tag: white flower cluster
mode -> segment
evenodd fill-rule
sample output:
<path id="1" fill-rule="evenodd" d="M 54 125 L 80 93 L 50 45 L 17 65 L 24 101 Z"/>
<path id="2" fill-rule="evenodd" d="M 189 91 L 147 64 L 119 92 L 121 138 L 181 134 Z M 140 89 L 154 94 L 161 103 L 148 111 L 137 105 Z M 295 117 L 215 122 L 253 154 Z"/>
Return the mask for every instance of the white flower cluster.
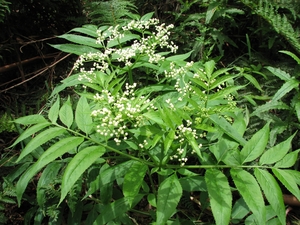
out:
<path id="1" fill-rule="evenodd" d="M 139 21 L 133 20 L 127 25 L 123 27 L 116 26 L 110 27 L 106 30 L 100 28 L 96 31 L 98 36 L 96 43 L 103 46 L 105 50 L 102 52 L 90 53 L 81 55 L 74 65 L 74 69 L 80 69 L 81 74 L 79 79 L 84 79 L 89 82 L 93 82 L 94 71 L 95 69 L 104 72 L 108 69 L 111 58 L 116 58 L 118 62 L 123 62 L 127 66 L 131 66 L 134 61 L 136 56 L 141 54 L 147 56 L 150 63 L 157 63 L 165 57 L 155 52 L 156 47 L 169 49 L 171 52 L 175 53 L 178 48 L 173 42 L 169 40 L 171 34 L 170 30 L 175 26 L 171 25 L 159 24 L 159 20 L 155 19 L 151 19 L 147 21 Z M 120 41 L 126 34 L 130 35 L 132 30 L 141 32 L 142 36 L 140 39 L 134 40 L 132 44 L 129 46 L 117 49 L 117 48 L 106 47 L 113 41 Z M 87 71 L 83 67 L 85 62 L 89 62 L 94 61 L 93 67 Z M 153 26 L 153 33 L 148 31 L 151 27 L 151 31 Z"/>
<path id="2" fill-rule="evenodd" d="M 94 98 L 97 104 L 98 109 L 94 109 L 91 114 L 95 119 L 98 123 L 96 131 L 107 139 L 114 138 L 114 140 L 119 146 L 121 139 L 125 140 L 128 138 L 128 134 L 126 131 L 128 121 L 136 127 L 140 125 L 142 121 L 141 112 L 141 107 L 145 105 L 149 105 L 150 100 L 142 96 L 137 99 L 134 93 L 134 89 L 136 88 L 136 83 L 130 85 L 126 83 L 125 90 L 122 95 L 118 95 L 114 96 L 108 90 L 104 90 L 100 93 L 95 94 Z"/>

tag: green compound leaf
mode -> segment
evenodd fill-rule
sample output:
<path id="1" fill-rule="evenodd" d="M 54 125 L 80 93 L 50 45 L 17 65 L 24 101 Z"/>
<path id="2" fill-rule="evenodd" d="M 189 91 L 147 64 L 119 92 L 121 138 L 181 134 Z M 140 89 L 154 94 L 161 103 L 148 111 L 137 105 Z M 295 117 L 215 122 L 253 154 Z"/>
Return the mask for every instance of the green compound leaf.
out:
<path id="1" fill-rule="evenodd" d="M 71 31 L 80 33 L 85 34 L 89 36 L 97 38 L 98 36 L 97 32 L 98 26 L 89 24 L 88 25 L 84 25 L 81 27 L 72 29 L 70 32 L 71 32 Z M 100 27 L 99 29 L 101 29 Z"/>
<path id="2" fill-rule="evenodd" d="M 269 123 L 267 123 L 263 128 L 253 135 L 253 136 L 245 145 L 241 151 L 241 154 L 240 154 L 242 161 L 243 164 L 247 162 L 250 162 L 254 160 L 260 156 L 263 153 L 268 142 L 269 136 Z"/>
<path id="3" fill-rule="evenodd" d="M 159 187 L 158 191 L 157 200 L 156 224 L 165 224 L 170 217 L 175 213 L 177 205 L 178 204 L 182 194 L 182 188 L 179 181 L 175 174 L 174 174 L 163 181 Z"/>
<path id="4" fill-rule="evenodd" d="M 31 178 L 35 175 L 45 166 L 49 163 L 53 161 L 58 157 L 78 146 L 79 144 L 83 142 L 84 138 L 74 137 L 70 137 L 61 140 L 53 145 L 41 155 L 37 162 L 34 163 L 20 178 L 16 186 L 16 188 L 18 203 L 20 204 L 21 199 L 24 192 Z"/>
<path id="5" fill-rule="evenodd" d="M 50 128 L 40 133 L 30 141 L 22 151 L 16 162 L 18 162 L 26 156 L 45 143 L 50 140 L 62 134 L 65 130 L 64 128 L 56 127 L 52 128 Z"/>
<path id="6" fill-rule="evenodd" d="M 60 98 L 58 97 L 57 99 L 50 109 L 48 115 L 48 117 L 53 124 L 55 124 L 58 118 L 60 103 Z"/>
<path id="7" fill-rule="evenodd" d="M 215 61 L 213 60 L 211 60 L 209 61 L 204 64 L 205 68 L 205 72 L 208 79 L 209 81 L 211 77 L 215 68 Z"/>
<path id="8" fill-rule="evenodd" d="M 254 177 L 248 172 L 244 170 L 232 168 L 230 171 L 232 177 L 235 185 L 239 192 L 242 196 L 247 205 L 252 212 L 256 218 L 257 222 L 257 224 L 265 224 L 266 218 L 266 210 L 264 201 L 262 193 L 258 184 Z"/>
<path id="9" fill-rule="evenodd" d="M 295 179 L 289 172 L 281 169 L 273 168 L 272 171 L 274 174 L 283 185 L 298 199 L 300 199 L 300 192 Z"/>
<path id="10" fill-rule="evenodd" d="M 266 198 L 273 209 L 276 213 L 278 217 L 281 222 L 281 224 L 286 225 L 285 206 L 283 200 L 281 189 L 275 179 L 268 171 L 256 168 L 255 169 L 254 174 L 263 191 Z"/>
<path id="11" fill-rule="evenodd" d="M 59 117 L 62 123 L 68 127 L 69 129 L 73 122 L 73 113 L 70 97 L 70 95 L 65 103 L 64 103 L 59 112 Z"/>
<path id="12" fill-rule="evenodd" d="M 232 202 L 232 196 L 230 188 L 228 181 L 226 177 L 221 171 L 214 169 L 208 169 L 205 174 L 205 179 L 209 196 L 210 200 L 211 208 L 217 225 L 229 224 L 231 214 Z"/>
<path id="13" fill-rule="evenodd" d="M 84 172 L 100 157 L 104 154 L 106 150 L 104 147 L 100 146 L 91 146 L 86 148 L 85 148 L 75 155 L 73 159 L 71 160 L 66 169 L 62 179 L 61 192 L 61 196 L 59 204 L 63 201 L 67 194 L 75 183 Z"/>
<path id="14" fill-rule="evenodd" d="M 93 122 L 92 120 L 90 107 L 85 96 L 81 96 L 77 104 L 76 110 L 75 113 L 75 120 L 78 127 L 81 130 L 87 134 L 89 134 L 91 131 L 93 127 Z"/>
<path id="15" fill-rule="evenodd" d="M 135 161 L 129 169 L 126 174 L 124 178 L 123 185 L 123 191 L 124 197 L 132 197 L 132 199 L 138 195 L 140 188 L 144 180 L 144 177 L 148 168 L 147 166 L 140 162 L 136 161 Z"/>
<path id="16" fill-rule="evenodd" d="M 271 164 L 272 164 L 279 161 L 280 160 L 285 156 L 290 149 L 291 147 L 291 142 L 294 137 L 296 133 L 295 133 L 287 139 L 287 140 L 280 143 L 266 151 L 261 157 L 259 161 L 260 165 Z"/>

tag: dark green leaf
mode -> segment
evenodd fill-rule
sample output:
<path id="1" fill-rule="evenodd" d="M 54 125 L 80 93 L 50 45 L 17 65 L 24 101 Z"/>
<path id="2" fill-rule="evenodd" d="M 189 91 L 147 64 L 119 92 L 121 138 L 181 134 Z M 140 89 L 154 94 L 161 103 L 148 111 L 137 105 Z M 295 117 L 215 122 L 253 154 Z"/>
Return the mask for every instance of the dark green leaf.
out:
<path id="1" fill-rule="evenodd" d="M 202 176 L 195 176 L 191 177 L 183 177 L 179 179 L 179 181 L 181 185 L 183 190 L 190 192 L 197 191 L 207 191 L 206 183 L 204 177 Z"/>

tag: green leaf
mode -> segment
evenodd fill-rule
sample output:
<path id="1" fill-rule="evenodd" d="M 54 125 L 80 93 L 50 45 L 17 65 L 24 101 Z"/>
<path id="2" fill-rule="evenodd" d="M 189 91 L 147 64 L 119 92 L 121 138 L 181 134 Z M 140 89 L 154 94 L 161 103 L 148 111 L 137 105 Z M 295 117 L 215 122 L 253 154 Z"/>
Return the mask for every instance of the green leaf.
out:
<path id="1" fill-rule="evenodd" d="M 73 119 L 73 113 L 70 97 L 69 95 L 68 98 L 66 102 L 64 103 L 59 112 L 59 117 L 62 123 L 66 125 L 69 129 L 71 125 L 72 125 L 74 117 Z"/>
<path id="2" fill-rule="evenodd" d="M 204 64 L 205 68 L 205 72 L 208 79 L 210 79 L 213 73 L 215 66 L 215 61 L 213 60 L 211 60 L 209 61 Z"/>
<path id="3" fill-rule="evenodd" d="M 283 200 L 281 189 L 274 177 L 267 171 L 261 169 L 255 168 L 254 174 L 263 191 L 266 198 L 273 209 L 276 213 L 278 217 L 281 222 L 281 224 L 286 225 L 285 206 Z"/>
<path id="4" fill-rule="evenodd" d="M 267 69 L 276 76 L 282 80 L 287 81 L 291 79 L 291 78 L 290 74 L 285 72 L 286 71 L 281 70 L 281 69 L 268 66 L 265 68 Z"/>
<path id="5" fill-rule="evenodd" d="M 108 42 L 107 44 L 107 48 L 111 48 L 116 46 L 122 43 L 132 40 L 136 40 L 140 39 L 140 36 L 136 34 L 125 34 L 125 36 L 117 39 L 114 39 Z M 113 58 L 119 54 L 113 53 Z"/>
<path id="6" fill-rule="evenodd" d="M 295 79 L 291 79 L 289 80 L 285 83 L 282 86 L 275 94 L 272 100 L 272 101 L 276 102 L 293 89 L 299 86 L 299 81 L 298 81 Z"/>
<path id="7" fill-rule="evenodd" d="M 272 164 L 279 161 L 280 160 L 285 156 L 290 149 L 292 140 L 294 137 L 296 133 L 295 133 L 286 140 L 280 143 L 273 147 L 268 150 L 261 156 L 259 161 L 260 165 L 271 164 Z"/>
<path id="8" fill-rule="evenodd" d="M 197 191 L 207 191 L 207 189 L 205 179 L 203 176 L 195 176 L 191 177 L 183 177 L 179 179 L 179 181 L 181 185 L 183 190 L 190 192 Z"/>
<path id="9" fill-rule="evenodd" d="M 282 50 L 278 52 L 280 52 L 288 55 L 291 57 L 300 65 L 300 58 L 293 53 L 289 51 Z"/>
<path id="10" fill-rule="evenodd" d="M 289 106 L 281 102 L 276 102 L 270 101 L 265 104 L 261 105 L 256 108 L 254 112 L 251 113 L 251 116 L 254 116 L 264 112 L 267 112 L 271 110 L 278 109 L 284 109 L 289 110 L 290 108 Z"/>
<path id="11" fill-rule="evenodd" d="M 47 186 L 48 185 L 54 182 L 57 178 L 58 173 L 61 168 L 63 165 L 61 162 L 53 162 L 47 165 L 47 166 L 43 171 L 38 181 L 37 188 L 37 193 L 36 197 L 38 205 L 41 207 L 43 207 L 47 200 L 47 198 L 45 198 L 45 193 Z"/>
<path id="12" fill-rule="evenodd" d="M 62 178 L 61 191 L 61 195 L 60 199 L 59 204 L 63 201 L 67 194 L 75 183 L 84 172 L 100 157 L 104 154 L 106 150 L 104 147 L 100 146 L 91 146 L 86 148 L 85 148 L 75 155 L 68 165 L 64 173 Z"/>
<path id="13" fill-rule="evenodd" d="M 61 51 L 68 53 L 70 53 L 78 55 L 82 55 L 88 53 L 99 53 L 99 50 L 96 49 L 92 47 L 86 46 L 75 44 L 59 44 L 51 45 L 51 44 L 49 45 Z"/>
<path id="14" fill-rule="evenodd" d="M 212 83 L 210 84 L 209 88 L 210 90 L 214 89 L 220 85 L 224 84 L 227 80 L 233 79 L 235 77 L 239 75 L 230 75 L 232 74 L 224 76 L 223 76 L 217 79 Z M 219 71 L 219 70 L 215 72 L 214 73 L 213 75 L 215 75 L 215 73 Z M 220 72 L 222 72 L 221 70 Z"/>
<path id="15" fill-rule="evenodd" d="M 182 189 L 179 181 L 175 174 L 173 174 L 173 175 L 165 179 L 160 185 L 158 190 L 157 199 L 156 224 L 165 224 L 170 217 L 175 213 L 177 205 L 178 204 L 182 194 Z"/>
<path id="16" fill-rule="evenodd" d="M 195 151 L 198 156 L 198 157 L 202 159 L 202 156 L 201 151 L 199 147 L 199 145 L 196 140 L 192 133 L 187 133 L 189 132 L 185 133 L 185 137 L 187 138 L 188 142 L 192 147 L 194 151 Z"/>
<path id="17" fill-rule="evenodd" d="M 274 174 L 283 185 L 299 200 L 300 200 L 300 192 L 298 186 L 294 177 L 287 171 L 281 169 L 273 168 L 272 171 Z"/>
<path id="18" fill-rule="evenodd" d="M 209 196 L 210 200 L 211 207 L 213 214 L 215 220 L 217 225 L 229 224 L 230 220 L 232 203 L 232 196 L 229 184 L 227 179 L 225 175 L 220 171 L 216 169 L 207 169 L 205 175 L 205 179 Z"/>
<path id="19" fill-rule="evenodd" d="M 51 125 L 51 123 L 47 122 L 42 122 L 44 123 L 39 123 L 31 127 L 30 127 L 27 129 L 22 133 L 21 134 L 14 142 L 10 147 L 12 147 L 19 143 L 20 142 L 24 140 L 30 136 L 36 133 L 37 132 L 38 132 L 44 128 Z"/>
<path id="20" fill-rule="evenodd" d="M 16 162 L 18 162 L 27 155 L 33 151 L 37 148 L 53 138 L 58 136 L 65 132 L 65 128 L 55 127 L 54 128 L 50 128 L 40 133 L 30 141 L 22 151 Z"/>
<path id="21" fill-rule="evenodd" d="M 131 208 L 131 203 L 134 202 L 134 204 L 140 201 L 143 196 L 144 195 L 139 195 L 134 198 L 134 199 L 126 197 L 119 199 L 110 204 L 106 205 L 101 209 L 101 213 L 100 214 L 94 222 L 93 225 L 111 224 L 111 223 L 114 219 L 122 217 L 124 213 L 130 210 Z"/>
<path id="22" fill-rule="evenodd" d="M 126 174 L 126 173 L 129 169 L 134 163 L 136 161 L 132 160 L 130 160 L 125 162 L 109 168 L 105 170 L 101 173 L 101 176 L 99 182 L 101 186 L 109 183 L 112 182 L 118 178 L 119 178 Z"/>
<path id="23" fill-rule="evenodd" d="M 136 161 L 135 161 L 126 173 L 123 183 L 123 191 L 124 197 L 131 197 L 133 198 L 137 196 L 138 194 L 148 168 L 148 167 L 140 162 Z"/>
<path id="24" fill-rule="evenodd" d="M 241 151 L 241 153 L 240 155 L 242 160 L 242 164 L 253 161 L 256 159 L 263 153 L 268 142 L 269 136 L 269 123 L 267 123 L 263 128 L 253 135 L 253 136 L 245 145 Z"/>
<path id="25" fill-rule="evenodd" d="M 164 141 L 164 154 L 167 154 L 168 151 L 171 146 L 172 142 L 173 143 L 175 136 L 175 131 L 173 130 L 171 130 L 167 135 Z"/>
<path id="26" fill-rule="evenodd" d="M 60 103 L 60 98 L 58 97 L 57 99 L 50 109 L 48 115 L 48 117 L 53 124 L 55 124 L 58 118 Z"/>
<path id="27" fill-rule="evenodd" d="M 34 124 L 47 122 L 47 121 L 42 115 L 36 114 L 35 115 L 31 115 L 19 118 L 13 121 L 16 123 L 25 125 L 29 125 Z"/>
<path id="28" fill-rule="evenodd" d="M 232 168 L 230 171 L 232 177 L 237 189 L 242 196 L 246 203 L 249 208 L 252 212 L 256 218 L 257 222 L 257 224 L 265 224 L 266 218 L 266 210 L 264 200 L 259 186 L 257 182 L 253 176 L 248 172 L 244 170 Z"/>
<path id="29" fill-rule="evenodd" d="M 247 143 L 245 139 L 237 132 L 227 120 L 222 117 L 219 116 L 219 115 L 213 114 L 215 115 L 211 115 L 209 118 L 214 124 L 217 127 L 223 132 L 233 139 L 239 143 L 243 146 Z"/>
<path id="30" fill-rule="evenodd" d="M 289 168 L 295 165 L 296 161 L 297 161 L 299 152 L 300 150 L 296 150 L 284 156 L 284 158 L 283 158 L 274 165 L 274 167 L 281 168 Z"/>
<path id="31" fill-rule="evenodd" d="M 86 97 L 83 96 L 82 95 L 78 101 L 75 113 L 75 120 L 78 127 L 81 130 L 87 134 L 89 134 L 91 131 L 93 127 L 93 122 L 92 120 L 90 107 L 87 101 Z"/>
<path id="32" fill-rule="evenodd" d="M 251 75 L 243 73 L 243 75 L 249 82 L 250 80 L 250 83 L 254 85 L 256 88 L 262 92 L 263 92 L 263 91 L 259 83 L 256 79 L 256 78 Z"/>
<path id="33" fill-rule="evenodd" d="M 144 15 L 140 18 L 140 21 L 146 21 L 150 20 L 153 16 L 154 12 L 149 12 L 151 13 L 148 13 Z"/>
<path id="34" fill-rule="evenodd" d="M 97 43 L 95 38 L 87 37 L 79 35 L 73 34 L 64 34 L 57 37 L 62 38 L 74 43 L 86 46 L 94 47 L 97 48 L 102 47 L 102 45 Z"/>
<path id="35" fill-rule="evenodd" d="M 98 27 L 96 25 L 88 24 L 89 25 L 84 25 L 81 27 L 72 29 L 70 32 L 76 32 L 88 35 L 89 36 L 96 38 L 98 37 L 97 31 Z"/>
<path id="36" fill-rule="evenodd" d="M 65 138 L 51 146 L 48 150 L 46 150 L 38 160 L 38 161 L 33 164 L 20 178 L 16 186 L 16 189 L 17 197 L 19 205 L 23 194 L 31 178 L 38 173 L 38 171 L 44 167 L 44 166 L 53 161 L 58 157 L 62 155 L 72 149 L 78 146 L 85 139 L 78 137 L 68 137 L 70 138 Z"/>
<path id="37" fill-rule="evenodd" d="M 193 51 L 190 51 L 190 52 L 183 54 L 176 55 L 172 56 L 166 58 L 165 60 L 174 62 L 175 61 L 183 61 L 189 57 L 190 57 L 190 56 Z"/>
<path id="38" fill-rule="evenodd" d="M 165 126 L 165 124 L 163 120 L 162 120 L 159 112 L 155 111 L 149 111 L 151 112 L 147 112 L 143 114 L 144 117 L 150 120 L 151 120 L 156 123 L 160 125 Z"/>

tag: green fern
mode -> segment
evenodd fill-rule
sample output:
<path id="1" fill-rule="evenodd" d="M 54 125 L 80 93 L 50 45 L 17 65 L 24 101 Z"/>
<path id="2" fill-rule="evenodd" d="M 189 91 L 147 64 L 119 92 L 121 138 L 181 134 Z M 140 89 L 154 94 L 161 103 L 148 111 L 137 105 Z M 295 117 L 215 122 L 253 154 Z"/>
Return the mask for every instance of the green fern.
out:
<path id="1" fill-rule="evenodd" d="M 281 15 L 278 11 L 279 7 L 284 8 L 289 10 L 294 18 L 294 20 L 298 11 L 299 14 L 299 8 L 293 6 L 298 4 L 289 5 L 291 4 L 282 0 L 279 5 L 274 6 L 270 0 L 259 0 L 258 4 L 253 1 L 247 0 L 242 0 L 243 3 L 252 9 L 252 11 L 270 23 L 273 27 L 275 31 L 285 38 L 294 49 L 300 54 L 300 33 L 299 28 L 291 26 L 294 24 L 287 17 L 287 15 L 283 14 Z"/>
<path id="2" fill-rule="evenodd" d="M 9 5 L 10 3 L 11 5 L 11 3 L 4 0 L 0 0 L 0 22 L 1 24 L 4 20 L 5 15 L 10 12 Z"/>
<path id="3" fill-rule="evenodd" d="M 94 1 L 86 4 L 86 9 L 88 12 L 88 17 L 91 23 L 99 25 L 99 24 L 104 25 L 116 25 L 120 23 L 124 22 L 124 17 L 132 15 L 133 12 L 136 12 L 137 8 L 134 4 L 133 0 L 111 0 L 107 1 Z"/>

